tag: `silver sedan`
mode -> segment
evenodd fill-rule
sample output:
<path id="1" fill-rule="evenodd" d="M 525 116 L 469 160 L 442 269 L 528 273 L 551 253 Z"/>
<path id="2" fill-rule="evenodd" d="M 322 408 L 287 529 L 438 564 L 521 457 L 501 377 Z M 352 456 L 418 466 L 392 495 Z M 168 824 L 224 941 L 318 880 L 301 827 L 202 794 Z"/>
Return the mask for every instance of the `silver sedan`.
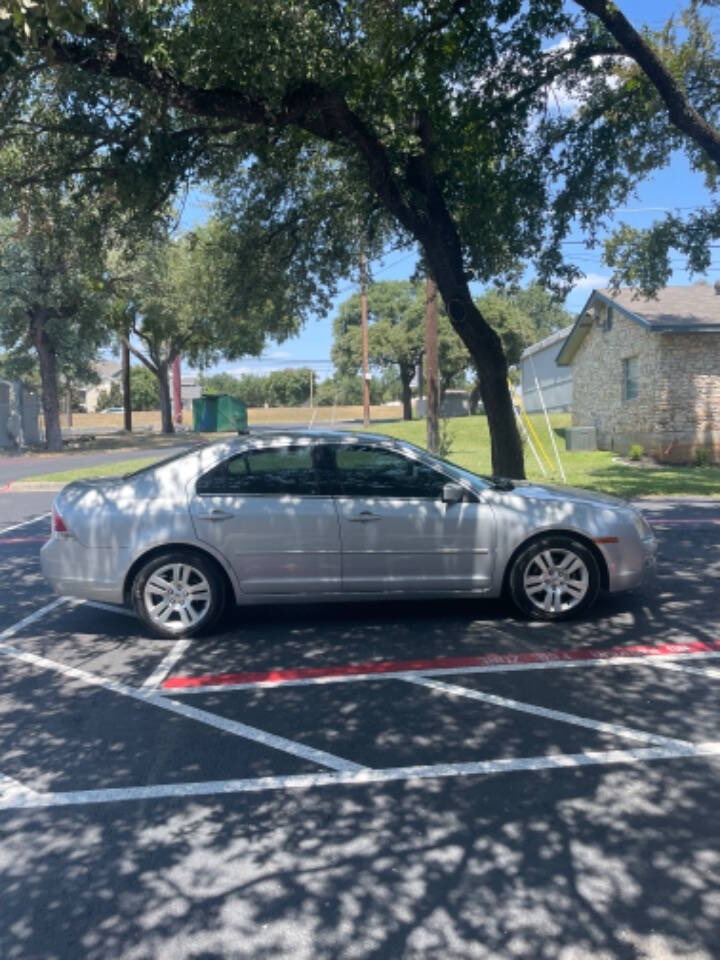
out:
<path id="1" fill-rule="evenodd" d="M 42 569 L 58 593 L 132 607 L 154 633 L 171 637 L 187 636 L 212 625 L 230 599 L 238 604 L 414 597 L 496 597 L 506 592 L 524 616 L 555 621 L 587 611 L 601 590 L 620 591 L 637 586 L 655 566 L 656 540 L 643 515 L 622 500 L 581 490 L 482 477 L 434 457 L 416 446 L 380 435 L 313 431 L 257 434 L 203 446 L 124 477 L 71 483 L 57 497 L 53 509 L 52 536 L 41 552 Z"/>

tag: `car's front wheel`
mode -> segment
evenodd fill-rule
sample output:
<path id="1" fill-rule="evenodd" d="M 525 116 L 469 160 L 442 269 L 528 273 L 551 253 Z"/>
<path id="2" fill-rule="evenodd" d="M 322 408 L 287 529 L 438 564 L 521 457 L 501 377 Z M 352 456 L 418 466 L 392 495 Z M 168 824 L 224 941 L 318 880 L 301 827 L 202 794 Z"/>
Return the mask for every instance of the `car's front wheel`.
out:
<path id="1" fill-rule="evenodd" d="M 534 619 L 553 621 L 567 619 L 587 610 L 594 602 L 600 589 L 600 573 L 597 560 L 591 550 L 580 541 L 570 536 L 554 535 L 535 540 L 516 557 L 510 572 L 509 585 L 511 597 L 518 608 L 526 615 Z"/>
<path id="2" fill-rule="evenodd" d="M 213 563 L 201 554 L 191 551 L 169 551 L 154 557 L 138 571 L 132 586 L 132 601 L 136 613 L 155 634 L 165 637 L 185 637 L 193 635 L 211 625 L 219 616 L 225 606 L 225 585 L 222 577 Z"/>

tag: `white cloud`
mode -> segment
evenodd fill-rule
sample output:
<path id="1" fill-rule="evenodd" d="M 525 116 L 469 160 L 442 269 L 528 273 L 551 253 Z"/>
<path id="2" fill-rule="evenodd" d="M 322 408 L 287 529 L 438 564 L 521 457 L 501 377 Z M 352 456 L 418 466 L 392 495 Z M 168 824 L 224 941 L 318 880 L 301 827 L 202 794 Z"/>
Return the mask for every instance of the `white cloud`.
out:
<path id="1" fill-rule="evenodd" d="M 605 288 L 610 280 L 610 275 L 603 275 L 596 273 L 590 273 L 576 281 L 573 285 L 573 290 L 577 290 L 597 288 Z"/>

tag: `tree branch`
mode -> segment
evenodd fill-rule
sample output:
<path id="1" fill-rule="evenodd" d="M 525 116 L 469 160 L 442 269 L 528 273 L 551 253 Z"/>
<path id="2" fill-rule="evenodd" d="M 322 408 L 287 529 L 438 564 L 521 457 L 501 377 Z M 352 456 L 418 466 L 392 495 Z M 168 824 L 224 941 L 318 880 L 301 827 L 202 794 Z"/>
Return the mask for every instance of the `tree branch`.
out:
<path id="1" fill-rule="evenodd" d="M 671 122 L 703 149 L 710 158 L 720 167 L 720 132 L 707 123 L 690 103 L 686 93 L 658 55 L 611 0 L 575 0 L 583 9 L 599 18 L 609 32 L 636 63 L 654 86 L 667 108 Z"/>

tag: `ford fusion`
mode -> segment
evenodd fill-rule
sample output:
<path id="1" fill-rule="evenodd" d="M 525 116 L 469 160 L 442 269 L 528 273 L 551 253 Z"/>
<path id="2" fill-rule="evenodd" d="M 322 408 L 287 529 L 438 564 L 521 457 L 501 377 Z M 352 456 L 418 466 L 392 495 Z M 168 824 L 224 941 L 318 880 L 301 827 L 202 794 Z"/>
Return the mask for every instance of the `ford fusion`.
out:
<path id="1" fill-rule="evenodd" d="M 51 537 L 41 552 L 42 569 L 58 593 L 106 603 L 131 605 L 152 632 L 167 637 L 187 636 L 209 627 L 229 601 L 239 605 L 283 602 L 424 597 L 497 597 L 506 592 L 524 616 L 553 622 L 583 613 L 593 604 L 600 590 L 619 591 L 638 586 L 655 564 L 656 540 L 642 515 L 622 500 L 581 490 L 482 477 L 437 458 L 410 444 L 379 435 L 313 431 L 257 434 L 203 446 L 124 477 L 71 483 L 55 498 Z"/>

